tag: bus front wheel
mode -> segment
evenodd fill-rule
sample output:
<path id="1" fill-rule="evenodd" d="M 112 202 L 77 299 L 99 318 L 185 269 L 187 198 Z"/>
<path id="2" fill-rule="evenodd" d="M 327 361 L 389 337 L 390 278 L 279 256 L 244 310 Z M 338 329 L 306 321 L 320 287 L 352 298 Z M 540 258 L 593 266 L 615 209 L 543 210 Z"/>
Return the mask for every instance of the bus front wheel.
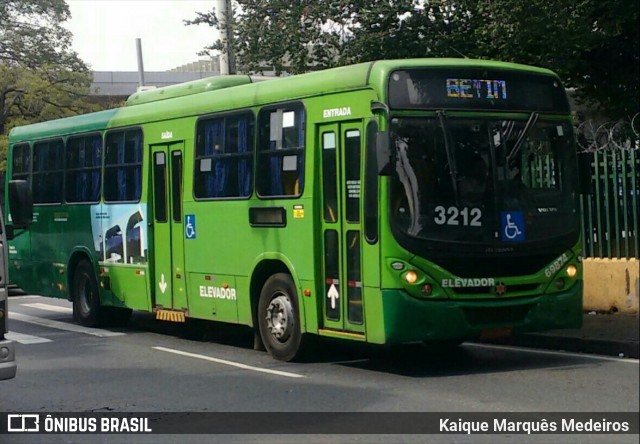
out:
<path id="1" fill-rule="evenodd" d="M 258 324 L 260 333 L 264 346 L 271 356 L 282 361 L 290 361 L 296 359 L 301 351 L 302 337 L 297 304 L 297 294 L 294 282 L 288 274 L 278 273 L 270 277 L 263 286 L 260 296 L 258 307 Z"/>
<path id="2" fill-rule="evenodd" d="M 86 260 L 82 260 L 78 264 L 75 270 L 73 281 L 72 293 L 73 299 L 73 316 L 76 321 L 82 325 L 88 327 L 95 327 L 101 324 L 103 316 L 103 308 L 100 304 L 99 290 L 94 270 L 90 262 Z"/>

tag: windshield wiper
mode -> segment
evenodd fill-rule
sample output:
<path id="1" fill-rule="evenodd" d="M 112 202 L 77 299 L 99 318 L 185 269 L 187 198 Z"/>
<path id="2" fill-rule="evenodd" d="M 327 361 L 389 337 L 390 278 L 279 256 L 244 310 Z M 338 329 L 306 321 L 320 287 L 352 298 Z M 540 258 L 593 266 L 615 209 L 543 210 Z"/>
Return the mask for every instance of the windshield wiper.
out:
<path id="1" fill-rule="evenodd" d="M 438 110 L 436 113 L 439 119 L 440 124 L 443 132 L 444 146 L 446 154 L 449 167 L 449 171 L 452 182 L 452 184 L 456 205 L 460 204 L 459 203 L 458 183 L 457 174 L 458 176 L 457 169 L 455 159 L 455 153 L 452 151 L 450 143 L 448 128 L 446 124 L 446 118 L 447 118 L 445 110 Z"/>
<path id="2" fill-rule="evenodd" d="M 513 148 L 506 158 L 508 166 L 511 159 L 517 154 L 520 149 L 530 130 L 535 124 L 537 122 L 539 115 L 537 112 L 532 112 L 530 115 L 528 120 Z"/>

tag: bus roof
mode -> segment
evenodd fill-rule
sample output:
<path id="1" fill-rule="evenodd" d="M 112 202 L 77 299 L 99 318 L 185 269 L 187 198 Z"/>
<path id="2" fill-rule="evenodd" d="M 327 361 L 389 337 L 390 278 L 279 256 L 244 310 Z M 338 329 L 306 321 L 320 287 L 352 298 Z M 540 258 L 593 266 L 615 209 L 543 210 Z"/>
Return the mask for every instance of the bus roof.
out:
<path id="1" fill-rule="evenodd" d="M 131 95 L 125 107 L 14 128 L 9 135 L 11 143 L 32 139 L 37 139 L 151 122 L 187 116 L 204 114 L 294 100 L 315 96 L 372 87 L 377 90 L 381 100 L 385 100 L 386 90 L 385 82 L 392 70 L 422 67 L 484 68 L 525 71 L 536 74 L 556 75 L 547 69 L 512 63 L 470 59 L 450 58 L 446 59 L 409 59 L 376 61 L 318 71 L 294 76 L 283 77 L 263 82 L 252 82 L 251 77 L 243 75 L 204 79 L 141 92 Z"/>
<path id="2" fill-rule="evenodd" d="M 222 76 L 210 77 L 168 86 L 160 88 L 155 88 L 135 93 L 130 96 L 126 101 L 125 106 L 129 106 L 141 104 L 201 93 L 251 83 L 252 79 L 246 75 L 230 75 Z"/>
<path id="3" fill-rule="evenodd" d="M 111 109 L 103 111 L 59 119 L 17 127 L 13 128 L 10 132 L 9 139 L 11 143 L 17 143 L 23 141 L 34 139 L 44 139 L 57 136 L 103 130 L 107 127 L 109 122 L 119 109 Z"/>

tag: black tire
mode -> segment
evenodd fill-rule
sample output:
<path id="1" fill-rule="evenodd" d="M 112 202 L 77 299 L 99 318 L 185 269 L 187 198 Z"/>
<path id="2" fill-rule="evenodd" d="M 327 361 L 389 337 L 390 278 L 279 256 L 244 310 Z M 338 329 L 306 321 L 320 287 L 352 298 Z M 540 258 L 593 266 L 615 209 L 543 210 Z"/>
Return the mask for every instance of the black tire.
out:
<path id="1" fill-rule="evenodd" d="M 103 324 L 105 315 L 107 310 L 100 305 L 100 301 L 99 290 L 94 270 L 90 262 L 86 260 L 81 260 L 76 267 L 72 286 L 73 308 L 73 316 L 75 321 L 84 326 L 89 327 L 96 327 Z"/>
<path id="2" fill-rule="evenodd" d="M 258 323 L 261 339 L 268 353 L 274 358 L 281 361 L 291 361 L 300 357 L 302 352 L 302 337 L 298 307 L 297 292 L 293 281 L 290 275 L 283 273 L 279 273 L 270 277 L 263 286 L 260 296 L 258 307 Z"/>

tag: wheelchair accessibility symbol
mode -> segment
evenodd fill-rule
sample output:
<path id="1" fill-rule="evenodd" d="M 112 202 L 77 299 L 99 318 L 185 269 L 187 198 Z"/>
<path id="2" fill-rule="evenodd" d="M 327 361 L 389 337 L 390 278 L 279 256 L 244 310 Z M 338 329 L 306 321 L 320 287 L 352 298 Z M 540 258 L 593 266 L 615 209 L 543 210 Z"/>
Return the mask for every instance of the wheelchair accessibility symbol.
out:
<path id="1" fill-rule="evenodd" d="M 501 241 L 520 241 L 525 240 L 525 231 L 524 214 L 520 211 L 514 211 L 510 212 L 501 212 Z"/>
<path id="2" fill-rule="evenodd" d="M 185 235 L 186 239 L 195 239 L 196 237 L 196 224 L 195 215 L 185 215 Z"/>

